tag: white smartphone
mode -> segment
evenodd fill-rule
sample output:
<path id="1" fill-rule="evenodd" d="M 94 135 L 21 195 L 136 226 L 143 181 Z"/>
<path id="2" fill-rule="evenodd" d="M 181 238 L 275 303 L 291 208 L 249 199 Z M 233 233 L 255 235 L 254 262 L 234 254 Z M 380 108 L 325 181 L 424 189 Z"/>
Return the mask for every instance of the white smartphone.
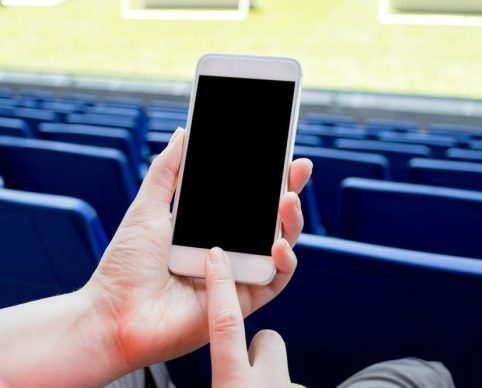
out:
<path id="1" fill-rule="evenodd" d="M 237 282 L 259 285 L 269 284 L 275 276 L 276 270 L 271 254 L 272 245 L 281 233 L 278 209 L 281 196 L 287 191 L 288 168 L 292 159 L 299 108 L 302 72 L 300 64 L 295 59 L 285 58 L 213 54 L 207 54 L 198 61 L 188 117 L 185 147 L 173 209 L 173 244 L 170 252 L 169 269 L 175 274 L 196 277 L 205 277 L 205 262 L 209 248 L 219 247 L 226 251 L 231 263 L 234 277 Z"/>

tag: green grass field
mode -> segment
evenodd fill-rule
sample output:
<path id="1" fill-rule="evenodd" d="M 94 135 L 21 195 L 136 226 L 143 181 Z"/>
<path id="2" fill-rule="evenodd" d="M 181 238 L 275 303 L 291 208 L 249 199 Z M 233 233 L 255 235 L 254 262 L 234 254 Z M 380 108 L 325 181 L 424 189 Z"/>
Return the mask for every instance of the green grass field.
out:
<path id="1" fill-rule="evenodd" d="M 258 0 L 256 8 L 245 21 L 151 21 L 125 20 L 120 17 L 120 0 L 71 0 L 60 6 L 49 8 L 0 8 L 0 68 L 30 70 L 39 70 L 150 77 L 168 79 L 192 79 L 196 60 L 207 51 L 295 56 L 301 61 L 305 69 L 305 85 L 313 87 L 352 89 L 423 94 L 482 97 L 482 27 L 405 26 L 383 25 L 377 21 L 377 0 Z"/>

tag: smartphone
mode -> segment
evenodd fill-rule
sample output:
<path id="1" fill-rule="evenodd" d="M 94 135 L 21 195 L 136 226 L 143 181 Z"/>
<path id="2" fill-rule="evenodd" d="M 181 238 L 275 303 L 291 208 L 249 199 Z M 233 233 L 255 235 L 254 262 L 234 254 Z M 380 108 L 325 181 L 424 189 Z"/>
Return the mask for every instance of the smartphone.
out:
<path id="1" fill-rule="evenodd" d="M 175 274 L 196 277 L 205 277 L 205 262 L 209 248 L 219 247 L 226 251 L 231 263 L 234 277 L 237 282 L 259 285 L 269 284 L 275 276 L 276 270 L 271 254 L 272 245 L 281 234 L 281 226 L 278 217 L 278 208 L 281 197 L 287 190 L 288 169 L 292 158 L 298 117 L 302 74 L 301 66 L 296 60 L 288 58 L 209 54 L 199 59 L 189 108 L 185 146 L 173 208 L 173 240 L 169 260 L 169 270 Z"/>

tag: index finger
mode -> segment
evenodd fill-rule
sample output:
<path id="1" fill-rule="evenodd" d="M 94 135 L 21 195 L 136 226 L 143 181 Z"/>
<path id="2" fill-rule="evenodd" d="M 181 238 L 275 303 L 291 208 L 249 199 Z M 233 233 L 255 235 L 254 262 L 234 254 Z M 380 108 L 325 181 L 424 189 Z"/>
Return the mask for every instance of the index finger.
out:
<path id="1" fill-rule="evenodd" d="M 231 270 L 228 257 L 220 248 L 214 248 L 209 252 L 209 256 L 206 262 L 206 274 L 208 317 L 211 355 L 213 376 L 220 377 L 236 373 L 249 365 L 246 343 L 243 317 L 237 295 L 234 279 Z"/>

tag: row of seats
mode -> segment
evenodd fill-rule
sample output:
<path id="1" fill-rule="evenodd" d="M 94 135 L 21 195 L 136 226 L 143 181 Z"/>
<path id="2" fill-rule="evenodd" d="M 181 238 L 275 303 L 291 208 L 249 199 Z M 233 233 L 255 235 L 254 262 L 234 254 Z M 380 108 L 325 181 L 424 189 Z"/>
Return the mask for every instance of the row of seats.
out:
<path id="1" fill-rule="evenodd" d="M 245 323 L 249 341 L 257 331 L 269 328 L 279 332 L 286 344 L 292 381 L 311 387 L 332 388 L 358 371 L 374 363 L 411 356 L 442 362 L 451 372 L 457 387 L 466 388 L 482 386 L 482 333 L 480 329 L 482 322 L 482 261 L 385 247 L 328 237 L 302 235 L 295 249 L 298 259 L 298 266 L 294 276 L 284 291 L 274 300 L 247 318 Z M 198 351 L 167 363 L 171 376 L 179 387 L 211 387 L 209 350 L 207 346 Z"/>

